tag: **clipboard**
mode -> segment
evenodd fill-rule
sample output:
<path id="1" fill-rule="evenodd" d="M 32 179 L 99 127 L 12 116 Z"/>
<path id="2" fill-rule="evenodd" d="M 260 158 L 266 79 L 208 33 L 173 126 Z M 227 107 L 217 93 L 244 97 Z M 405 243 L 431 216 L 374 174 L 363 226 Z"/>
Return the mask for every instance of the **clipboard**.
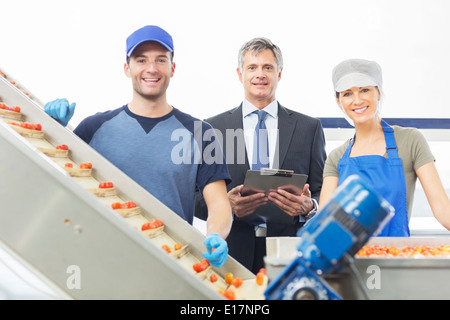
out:
<path id="1" fill-rule="evenodd" d="M 293 170 L 275 169 L 262 168 L 261 171 L 252 170 L 248 170 L 244 182 L 244 186 L 241 193 L 242 197 L 261 192 L 268 194 L 270 191 L 274 191 L 280 188 L 296 195 L 301 195 L 308 176 L 304 174 L 295 174 Z"/>

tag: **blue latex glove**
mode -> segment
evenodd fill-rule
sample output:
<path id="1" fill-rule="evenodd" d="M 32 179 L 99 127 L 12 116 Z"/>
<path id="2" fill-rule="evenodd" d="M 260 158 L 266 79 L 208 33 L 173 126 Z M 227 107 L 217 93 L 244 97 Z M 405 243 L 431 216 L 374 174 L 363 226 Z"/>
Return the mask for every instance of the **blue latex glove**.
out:
<path id="1" fill-rule="evenodd" d="M 68 99 L 56 99 L 56 100 L 46 103 L 44 107 L 45 112 L 60 123 L 61 125 L 66 126 L 72 117 L 75 109 L 76 103 L 69 104 Z"/>
<path id="2" fill-rule="evenodd" d="M 212 266 L 216 267 L 220 267 L 226 262 L 228 255 L 228 249 L 227 242 L 223 239 L 216 233 L 210 233 L 205 237 L 204 243 L 206 247 L 208 252 L 203 254 L 203 257 L 207 259 Z M 216 249 L 212 252 L 213 247 Z"/>

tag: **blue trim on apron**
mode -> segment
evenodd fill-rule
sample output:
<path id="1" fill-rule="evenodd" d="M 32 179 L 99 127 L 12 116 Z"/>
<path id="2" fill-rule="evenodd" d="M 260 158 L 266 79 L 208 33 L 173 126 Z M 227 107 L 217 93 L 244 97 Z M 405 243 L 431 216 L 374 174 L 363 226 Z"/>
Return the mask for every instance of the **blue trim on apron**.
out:
<path id="1" fill-rule="evenodd" d="M 349 176 L 353 174 L 357 174 L 395 208 L 395 215 L 385 226 L 378 236 L 403 237 L 407 237 L 410 235 L 408 214 L 407 209 L 407 202 L 406 185 L 402 161 L 398 156 L 397 148 L 392 127 L 382 120 L 382 125 L 384 133 L 388 158 L 377 155 L 368 155 L 356 157 L 350 157 L 350 153 L 355 139 L 352 140 L 338 164 L 339 178 L 339 185 Z"/>

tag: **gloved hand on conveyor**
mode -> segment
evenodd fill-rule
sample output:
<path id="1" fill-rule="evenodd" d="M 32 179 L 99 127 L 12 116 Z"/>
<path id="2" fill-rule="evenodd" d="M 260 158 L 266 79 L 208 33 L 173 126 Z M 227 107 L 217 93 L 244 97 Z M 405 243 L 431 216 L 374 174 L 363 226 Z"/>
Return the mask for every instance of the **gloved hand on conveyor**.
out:
<path id="1" fill-rule="evenodd" d="M 61 125 L 66 126 L 72 117 L 75 109 L 76 103 L 69 104 L 68 99 L 56 99 L 56 100 L 46 103 L 44 107 L 45 112 L 60 123 Z"/>
<path id="2" fill-rule="evenodd" d="M 207 259 L 212 266 L 216 267 L 220 267 L 226 262 L 228 255 L 228 247 L 226 241 L 220 237 L 217 233 L 210 233 L 205 237 L 204 243 L 206 247 L 208 252 L 203 254 L 203 257 Z"/>

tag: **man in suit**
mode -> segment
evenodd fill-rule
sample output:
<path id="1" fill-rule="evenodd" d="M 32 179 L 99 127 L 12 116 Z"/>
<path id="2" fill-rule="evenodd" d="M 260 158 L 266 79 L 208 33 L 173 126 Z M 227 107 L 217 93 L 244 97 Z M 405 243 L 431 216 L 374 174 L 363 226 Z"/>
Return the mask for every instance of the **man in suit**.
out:
<path id="1" fill-rule="evenodd" d="M 315 213 L 321 188 L 324 163 L 326 158 L 324 133 L 320 120 L 288 109 L 279 104 L 275 97 L 276 90 L 283 70 L 283 61 L 280 49 L 266 38 L 255 38 L 244 44 L 240 50 L 237 73 L 244 88 L 245 98 L 240 106 L 205 120 L 217 131 L 218 136 L 222 138 L 223 148 L 232 180 L 228 187 L 228 197 L 232 207 L 234 219 L 230 234 L 227 239 L 230 255 L 254 273 L 264 266 L 263 258 L 266 254 L 266 236 L 295 236 L 299 228 Z M 308 175 L 308 179 L 302 192 L 296 194 L 281 190 L 275 190 L 268 194 L 260 193 L 244 196 L 241 193 L 247 169 L 260 170 L 259 164 L 270 168 L 292 170 L 296 173 Z M 206 215 L 201 195 L 197 194 L 196 216 L 205 219 Z M 265 111 L 264 116 L 259 118 L 257 112 L 261 110 Z M 262 159 L 256 160 L 257 154 Z M 266 132 L 259 136 L 258 132 Z"/>

